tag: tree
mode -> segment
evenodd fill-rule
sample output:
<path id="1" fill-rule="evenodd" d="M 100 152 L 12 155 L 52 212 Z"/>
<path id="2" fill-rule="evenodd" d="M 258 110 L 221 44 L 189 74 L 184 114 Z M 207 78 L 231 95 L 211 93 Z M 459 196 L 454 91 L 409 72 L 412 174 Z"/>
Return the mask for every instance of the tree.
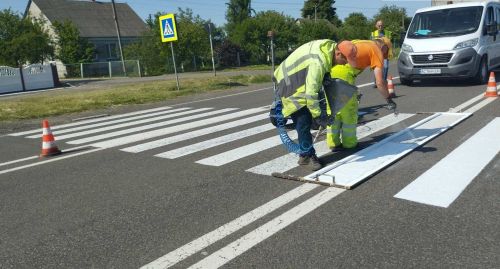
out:
<path id="1" fill-rule="evenodd" d="M 321 39 L 326 39 L 337 40 L 338 38 L 337 28 L 330 22 L 324 19 L 316 21 L 305 19 L 301 21 L 299 28 L 300 28 L 298 36 L 298 45 L 306 43 L 310 41 Z"/>
<path id="2" fill-rule="evenodd" d="M 232 42 L 240 46 L 249 56 L 250 63 L 266 63 L 270 54 L 270 41 L 267 35 L 268 31 L 273 31 L 276 33 L 274 38 L 275 52 L 275 57 L 278 62 L 289 54 L 291 49 L 297 45 L 297 35 L 298 29 L 293 18 L 274 11 L 258 12 L 255 17 L 247 19 L 240 24 L 236 26 L 233 34 L 230 38 Z"/>
<path id="3" fill-rule="evenodd" d="M 251 0 L 230 0 L 229 3 L 226 3 L 227 6 L 226 17 L 227 22 L 226 29 L 228 33 L 232 33 L 233 29 L 247 19 L 251 17 L 251 14 L 256 12 L 251 7 Z"/>
<path id="4" fill-rule="evenodd" d="M 336 26 L 340 26 L 341 22 L 336 13 L 336 8 L 332 6 L 334 6 L 335 0 L 306 0 L 302 9 L 302 17 L 307 19 L 308 18 L 312 20 L 325 19 L 331 22 Z"/>
<path id="5" fill-rule="evenodd" d="M 344 21 L 340 31 L 340 39 L 345 39 L 349 40 L 356 39 L 369 39 L 370 37 L 371 28 L 370 23 L 366 17 L 361 13 L 351 13 Z"/>
<path id="6" fill-rule="evenodd" d="M 85 39 L 81 38 L 79 31 L 75 25 L 70 21 L 58 22 L 60 21 L 55 21 L 53 24 L 55 32 L 57 36 L 57 47 L 56 54 L 57 58 L 65 64 L 72 64 L 79 63 L 92 62 L 94 57 L 95 50 L 94 46 Z"/>
<path id="7" fill-rule="evenodd" d="M 405 8 L 400 8 L 394 5 L 390 6 L 386 5 L 380 9 L 378 13 L 374 16 L 374 20 L 371 25 L 372 31 L 375 29 L 374 26 L 377 20 L 382 19 L 384 22 L 385 28 L 393 33 L 392 36 L 393 42 L 398 42 L 396 43 L 401 44 L 401 40 L 400 35 L 409 24 L 411 20 L 411 18 L 407 16 Z"/>
<path id="8" fill-rule="evenodd" d="M 23 18 L 17 14 L 13 13 L 10 9 L 5 9 L 0 12 L 0 65 L 17 66 L 26 63 L 40 63 L 47 59 L 53 58 L 54 53 L 54 48 L 50 40 L 48 33 L 44 30 L 40 21 Z"/>

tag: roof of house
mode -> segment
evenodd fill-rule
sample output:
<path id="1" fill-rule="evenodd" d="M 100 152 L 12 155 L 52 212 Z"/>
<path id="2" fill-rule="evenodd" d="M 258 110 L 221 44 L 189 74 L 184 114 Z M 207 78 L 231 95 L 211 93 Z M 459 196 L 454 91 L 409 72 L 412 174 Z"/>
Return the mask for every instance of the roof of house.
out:
<path id="1" fill-rule="evenodd" d="M 33 1 L 38 6 L 42 12 L 51 22 L 58 21 L 62 22 L 66 20 L 72 21 L 79 30 L 82 37 L 92 38 L 105 37 L 112 37 L 116 36 L 116 29 L 113 14 L 112 4 L 110 2 L 88 1 L 60 0 L 29 0 L 27 11 Z M 121 37 L 136 37 L 141 36 L 143 32 L 147 30 L 146 23 L 125 3 L 115 3 Z"/>

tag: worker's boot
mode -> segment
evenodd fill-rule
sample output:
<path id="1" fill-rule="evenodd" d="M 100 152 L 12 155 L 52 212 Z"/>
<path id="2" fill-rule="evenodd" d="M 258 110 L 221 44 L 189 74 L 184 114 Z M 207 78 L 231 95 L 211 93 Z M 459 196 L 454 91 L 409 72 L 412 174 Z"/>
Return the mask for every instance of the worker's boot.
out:
<path id="1" fill-rule="evenodd" d="M 301 165 L 308 165 L 310 162 L 310 156 L 299 156 L 298 164 Z"/>
<path id="2" fill-rule="evenodd" d="M 310 159 L 312 170 L 315 171 L 321 169 L 323 166 L 321 162 L 317 156 L 316 155 L 312 155 L 311 157 L 310 155 Z"/>

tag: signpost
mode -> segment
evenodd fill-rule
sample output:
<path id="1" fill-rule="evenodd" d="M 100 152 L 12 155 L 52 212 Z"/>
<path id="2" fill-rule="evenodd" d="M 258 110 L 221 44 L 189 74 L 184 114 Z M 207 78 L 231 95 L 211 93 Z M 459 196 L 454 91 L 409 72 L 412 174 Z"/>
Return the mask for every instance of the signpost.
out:
<path id="1" fill-rule="evenodd" d="M 174 14 L 167 14 L 159 17 L 162 42 L 170 42 L 174 70 L 176 78 L 177 90 L 181 89 L 180 88 L 179 85 L 179 81 L 176 68 L 175 58 L 173 46 L 173 41 L 177 41 L 178 39 L 176 28 L 175 18 Z"/>

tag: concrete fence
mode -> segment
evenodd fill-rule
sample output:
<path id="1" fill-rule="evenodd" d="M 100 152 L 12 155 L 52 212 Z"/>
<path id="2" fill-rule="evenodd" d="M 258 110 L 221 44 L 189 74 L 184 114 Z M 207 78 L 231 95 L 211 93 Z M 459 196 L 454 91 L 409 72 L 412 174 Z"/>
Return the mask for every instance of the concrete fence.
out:
<path id="1" fill-rule="evenodd" d="M 53 67 L 50 65 L 33 64 L 22 68 L 15 68 L 4 66 L 0 66 L 0 94 L 5 93 L 10 93 L 40 89 L 53 88 L 56 84 L 57 76 L 55 76 Z"/>

